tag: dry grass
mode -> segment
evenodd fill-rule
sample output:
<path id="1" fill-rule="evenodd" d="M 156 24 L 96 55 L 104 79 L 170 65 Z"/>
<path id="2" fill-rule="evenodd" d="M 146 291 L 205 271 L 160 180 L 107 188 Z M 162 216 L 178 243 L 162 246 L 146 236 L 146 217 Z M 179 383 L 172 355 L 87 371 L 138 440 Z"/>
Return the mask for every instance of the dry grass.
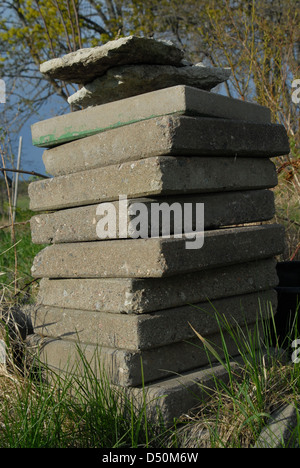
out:
<path id="1" fill-rule="evenodd" d="M 288 170 L 286 166 L 282 171 L 280 167 L 278 169 L 278 186 L 274 189 L 276 213 L 275 221 L 285 226 L 285 250 L 281 256 L 280 261 L 294 260 L 300 260 L 300 212 L 299 208 L 300 204 L 300 189 Z M 299 159 L 298 172 L 300 167 L 300 161 Z"/>
<path id="2" fill-rule="evenodd" d="M 288 403 L 292 402 L 300 404 L 300 395 L 295 395 L 294 364 L 284 365 L 277 362 L 262 371 L 265 376 L 263 397 L 263 401 L 259 401 L 256 385 L 247 375 L 235 380 L 231 393 L 226 389 L 219 388 L 206 403 L 201 405 L 198 411 L 191 415 L 182 417 L 180 422 L 184 425 L 177 431 L 177 441 L 181 447 L 190 448 L 229 448 L 233 447 L 244 448 L 250 448 L 255 442 L 270 414 Z"/>
<path id="3" fill-rule="evenodd" d="M 25 376 L 23 371 L 17 366 L 15 358 L 15 348 L 19 349 L 23 344 L 21 338 L 18 344 L 15 336 L 13 341 L 9 340 L 7 326 L 0 322 L 0 339 L 6 343 L 6 360 L 5 364 L 0 364 L 0 427 L 4 426 L 3 416 L 4 412 L 3 409 L 5 405 L 13 419 L 16 409 L 16 400 L 19 394 L 23 392 L 27 385 L 27 376 Z"/>
<path id="4" fill-rule="evenodd" d="M 15 416 L 16 407 L 16 401 L 18 394 L 20 394 L 25 390 L 27 383 L 26 378 L 21 375 L 16 369 L 17 368 L 12 369 L 7 366 L 0 365 L 0 427 L 4 427 L 3 414 L 3 409 L 4 405 L 7 407 L 10 414 L 13 419 L 16 415 Z"/>

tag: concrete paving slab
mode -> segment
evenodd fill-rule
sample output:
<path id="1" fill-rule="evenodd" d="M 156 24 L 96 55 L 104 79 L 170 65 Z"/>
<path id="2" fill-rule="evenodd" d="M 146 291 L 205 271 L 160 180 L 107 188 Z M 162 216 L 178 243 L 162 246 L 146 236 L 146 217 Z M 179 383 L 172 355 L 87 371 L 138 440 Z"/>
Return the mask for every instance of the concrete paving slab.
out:
<path id="1" fill-rule="evenodd" d="M 274 411 L 269 416 L 269 420 L 267 420 L 267 424 L 263 429 L 253 448 L 300 448 L 299 433 L 299 404 L 295 403 L 286 404 Z"/>
<path id="2" fill-rule="evenodd" d="M 276 259 L 271 258 L 263 260 L 255 261 L 197 272 L 163 278 L 144 279 L 128 278 L 49 279 L 44 277 L 40 282 L 37 303 L 39 305 L 98 312 L 124 314 L 142 314 L 181 306 L 243 294 L 266 290 L 277 286 L 279 281 L 276 270 Z"/>
<path id="3" fill-rule="evenodd" d="M 221 327 L 225 328 L 222 319 L 234 327 L 252 324 L 258 319 L 266 319 L 270 317 L 270 311 L 276 311 L 277 303 L 277 295 L 275 290 L 269 290 L 215 300 L 176 308 L 157 311 L 150 314 L 113 314 L 101 312 L 89 312 L 82 310 L 43 306 L 37 306 L 31 314 L 32 327 L 35 333 L 44 336 L 99 345 L 103 346 L 136 351 L 150 349 L 191 339 L 195 336 L 191 326 L 204 337 L 217 333 Z M 219 326 L 216 316 L 216 310 L 221 322 Z"/>
<path id="4" fill-rule="evenodd" d="M 97 379 L 106 376 L 112 384 L 124 387 L 134 387 L 168 377 L 172 376 L 176 373 L 186 372 L 209 364 L 207 353 L 199 338 L 192 338 L 188 341 L 176 343 L 143 351 L 134 351 L 123 349 L 110 348 L 99 345 L 95 345 L 52 338 L 45 338 L 35 334 L 27 337 L 27 343 L 32 343 L 39 358 L 42 363 L 57 371 L 69 372 L 80 375 L 84 370 L 84 361 L 88 364 L 94 372 Z M 237 346 L 227 332 L 223 333 L 229 355 L 236 355 L 238 351 Z M 205 337 L 218 351 L 222 346 L 222 340 L 219 333 Z M 256 329 L 256 325 L 248 325 L 248 331 Z M 216 358 L 212 357 L 210 362 L 216 362 Z M 220 351 L 220 357 L 224 353 Z"/>
<path id="5" fill-rule="evenodd" d="M 270 190 L 250 190 L 252 191 L 215 193 L 199 195 L 132 199 L 128 201 L 126 233 L 119 229 L 119 223 L 116 223 L 115 238 L 131 237 L 131 224 L 139 214 L 134 207 L 136 203 L 144 203 L 147 216 L 145 230 L 150 238 L 152 215 L 154 222 L 155 215 L 151 208 L 152 204 L 158 204 L 163 207 L 162 203 L 167 203 L 169 207 L 180 207 L 177 211 L 181 222 L 181 227 L 178 223 L 178 216 L 175 216 L 176 224 L 171 211 L 169 216 L 170 222 L 164 224 L 163 217 L 159 217 L 159 235 L 165 235 L 183 232 L 185 203 L 192 203 L 192 229 L 196 231 L 196 209 L 197 203 L 204 203 L 204 228 L 207 230 L 226 226 L 265 221 L 272 219 L 275 214 L 274 193 Z M 92 241 L 99 240 L 96 227 L 101 217 L 97 212 L 98 205 L 85 206 L 60 210 L 53 213 L 46 213 L 33 216 L 30 221 L 32 242 L 38 244 Z M 119 202 L 112 202 L 118 221 L 120 215 Z M 180 205 L 172 205 L 175 203 Z"/>
<path id="6" fill-rule="evenodd" d="M 55 244 L 47 247 L 37 254 L 34 260 L 31 272 L 34 278 L 63 278 L 132 277 L 139 278 L 172 276 L 197 271 L 272 257 L 283 252 L 284 244 L 284 227 L 273 223 L 260 226 L 250 226 L 238 228 L 231 228 L 205 232 L 204 245 L 200 248 L 186 248 L 189 243 L 196 242 L 200 239 L 171 238 L 132 239 L 91 242 L 84 242 L 65 244 Z"/>
<path id="7" fill-rule="evenodd" d="M 148 119 L 172 114 L 178 115 L 214 117 L 260 123 L 271 123 L 270 110 L 265 107 L 190 87 L 180 85 L 147 93 L 122 100 L 97 106 L 38 122 L 32 125 L 32 141 L 35 146 L 48 148 L 99 133 L 108 130 Z"/>
<path id="8" fill-rule="evenodd" d="M 125 162 L 163 155 L 192 156 L 270 157 L 289 153 L 289 142 L 284 128 L 279 125 L 215 118 L 176 116 L 169 115 L 133 123 L 127 126 L 120 127 L 46 150 L 43 155 L 43 159 L 47 173 L 57 176 Z"/>
<path id="9" fill-rule="evenodd" d="M 88 205 L 104 202 L 119 200 L 119 196 L 125 195 L 130 198 L 160 195 L 160 196 L 198 193 L 237 191 L 253 189 L 271 188 L 277 185 L 277 175 L 275 165 L 269 159 L 251 158 L 231 158 L 217 157 L 213 158 L 173 157 L 165 157 L 161 156 L 96 169 L 34 182 L 29 185 L 30 209 L 34 211 L 47 211 L 72 207 Z"/>

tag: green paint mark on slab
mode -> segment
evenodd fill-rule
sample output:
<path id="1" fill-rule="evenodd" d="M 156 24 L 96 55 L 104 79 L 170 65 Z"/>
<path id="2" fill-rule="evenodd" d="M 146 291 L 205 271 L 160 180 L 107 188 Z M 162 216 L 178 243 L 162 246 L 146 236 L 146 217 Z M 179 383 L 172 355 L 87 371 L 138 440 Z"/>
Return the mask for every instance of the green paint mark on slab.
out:
<path id="1" fill-rule="evenodd" d="M 32 141 L 33 145 L 39 147 L 46 147 L 48 148 L 60 145 L 61 144 L 84 138 L 90 136 L 109 130 L 114 129 L 136 123 L 142 121 L 149 120 L 153 118 L 157 118 L 162 117 L 166 115 L 183 115 L 186 113 L 183 111 L 173 113 L 156 115 L 147 116 L 149 117 L 130 120 L 125 122 L 119 121 L 113 124 L 104 127 L 91 129 L 82 126 L 83 130 L 76 130 L 72 131 L 72 127 L 66 127 L 64 133 L 58 136 L 55 133 L 43 135 L 38 138 L 33 138 Z"/>

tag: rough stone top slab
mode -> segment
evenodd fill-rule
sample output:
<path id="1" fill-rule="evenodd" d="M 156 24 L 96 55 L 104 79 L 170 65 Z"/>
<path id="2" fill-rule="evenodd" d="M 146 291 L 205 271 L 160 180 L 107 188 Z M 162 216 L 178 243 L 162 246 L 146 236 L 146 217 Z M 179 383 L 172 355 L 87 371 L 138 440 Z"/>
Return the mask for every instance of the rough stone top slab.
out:
<path id="1" fill-rule="evenodd" d="M 68 98 L 68 102 L 84 108 L 92 106 L 99 105 L 137 95 L 161 89 L 179 85 L 185 85 L 206 90 L 210 90 L 230 77 L 231 72 L 230 68 L 207 67 L 200 63 L 181 67 L 166 65 L 152 65 L 144 64 L 119 66 L 108 70 L 106 74 L 85 85 L 79 90 Z"/>
<path id="2" fill-rule="evenodd" d="M 83 84 L 87 83 L 102 75 L 109 69 L 115 66 L 144 63 L 151 64 L 171 65 L 180 66 L 184 55 L 183 51 L 170 42 L 135 36 L 130 36 L 111 41 L 99 47 L 81 49 L 66 55 L 60 58 L 56 58 L 41 64 L 40 69 L 41 73 L 55 79 L 59 79 L 68 82 Z"/>

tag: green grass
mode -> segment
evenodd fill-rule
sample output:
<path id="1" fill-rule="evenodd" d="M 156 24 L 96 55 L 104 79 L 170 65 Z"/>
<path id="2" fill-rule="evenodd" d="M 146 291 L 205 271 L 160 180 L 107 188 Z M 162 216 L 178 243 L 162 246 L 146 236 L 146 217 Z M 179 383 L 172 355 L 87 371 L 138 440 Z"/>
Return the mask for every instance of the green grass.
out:
<path id="1" fill-rule="evenodd" d="M 83 355 L 78 351 L 82 369 L 80 376 L 76 376 L 76 369 L 72 368 L 67 376 L 61 376 L 39 365 L 36 359 L 31 362 L 31 372 L 34 371 L 34 379 L 29 375 L 22 377 L 15 373 L 5 395 L 3 388 L 0 403 L 0 447 L 6 448 L 134 448 L 160 445 L 160 440 L 165 437 L 165 428 L 155 426 L 146 419 L 146 407 L 136 408 L 133 400 L 115 387 L 112 387 L 103 370 L 101 379 L 96 378 L 93 370 Z"/>
<path id="2" fill-rule="evenodd" d="M 27 195 L 23 195 L 18 198 L 18 204 L 16 212 L 16 216 L 14 229 L 15 233 L 15 244 L 12 243 L 12 239 L 11 228 L 0 229 L 0 289 L 4 289 L 8 292 L 14 289 L 15 272 L 18 282 L 18 289 L 23 289 L 33 281 L 30 271 L 34 258 L 41 249 L 46 246 L 32 244 L 29 220 L 35 214 L 29 208 L 29 200 Z M 7 216 L 0 217 L 0 226 L 9 226 L 10 222 Z M 17 253 L 17 271 L 15 271 L 15 248 Z M 8 205 L 4 203 L 4 211 L 8 213 Z"/>
<path id="3" fill-rule="evenodd" d="M 36 254 L 43 248 L 39 245 L 34 245 L 31 241 L 30 229 L 29 225 L 24 226 L 15 226 L 16 233 L 16 237 L 15 241 L 16 245 L 18 260 L 18 276 L 21 282 L 26 282 L 31 280 L 30 269 L 32 265 L 32 262 Z M 14 250 L 11 246 L 11 233 L 7 230 L 2 230 L 0 233 L 0 244 L 2 253 L 0 253 L 0 270 L 2 274 L 0 278 L 1 283 L 6 284 L 10 284 L 14 278 Z"/>

